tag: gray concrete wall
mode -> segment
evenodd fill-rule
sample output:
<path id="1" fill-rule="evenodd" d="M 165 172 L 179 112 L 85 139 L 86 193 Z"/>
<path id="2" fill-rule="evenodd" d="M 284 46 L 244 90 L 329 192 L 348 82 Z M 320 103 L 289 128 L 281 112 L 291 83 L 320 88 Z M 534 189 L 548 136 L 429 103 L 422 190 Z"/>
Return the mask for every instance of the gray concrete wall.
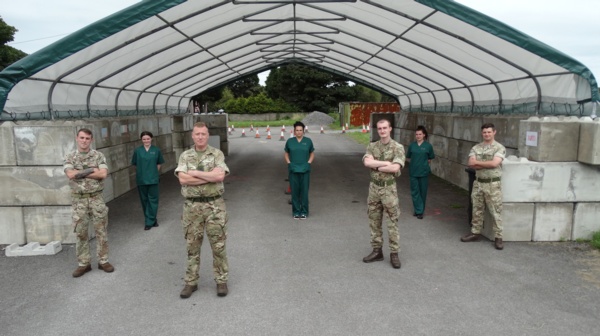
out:
<path id="1" fill-rule="evenodd" d="M 436 156 L 431 165 L 433 174 L 467 190 L 469 181 L 466 171 L 469 151 L 477 143 L 481 141 L 481 124 L 492 122 L 498 130 L 495 139 L 507 148 L 507 158 L 504 162 L 502 180 L 504 208 L 503 218 L 505 241 L 553 241 L 581 239 L 590 239 L 593 231 L 600 231 L 600 223 L 597 219 L 600 207 L 600 120 L 593 121 L 589 118 L 559 117 L 546 117 L 479 115 L 437 114 L 400 112 L 395 114 L 393 138 L 407 147 L 414 139 L 414 131 L 418 125 L 425 125 Z M 493 240 L 492 219 L 487 213 L 482 234 Z M 374 114 L 371 122 L 384 118 L 387 114 Z"/>

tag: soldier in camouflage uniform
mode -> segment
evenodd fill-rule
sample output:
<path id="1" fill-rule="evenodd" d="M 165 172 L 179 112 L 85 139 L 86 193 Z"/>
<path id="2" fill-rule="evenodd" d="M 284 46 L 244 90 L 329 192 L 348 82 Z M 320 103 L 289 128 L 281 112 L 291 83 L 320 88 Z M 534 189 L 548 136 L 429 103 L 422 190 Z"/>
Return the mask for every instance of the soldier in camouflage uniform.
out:
<path id="1" fill-rule="evenodd" d="M 398 255 L 399 249 L 399 240 L 398 221 L 400 214 L 397 189 L 395 178 L 400 176 L 400 171 L 405 165 L 405 152 L 403 146 L 391 138 L 392 127 L 388 120 L 380 120 L 377 124 L 377 131 L 381 139 L 368 145 L 366 153 L 363 157 L 363 162 L 365 166 L 371 169 L 368 201 L 368 216 L 370 221 L 372 253 L 362 259 L 366 263 L 384 260 L 382 249 L 383 244 L 382 231 L 382 225 L 384 213 L 389 216 L 388 231 L 391 263 L 394 268 L 400 268 L 401 264 Z"/>
<path id="2" fill-rule="evenodd" d="M 74 230 L 76 237 L 76 251 L 78 262 L 78 268 L 72 273 L 73 277 L 80 277 L 91 270 L 88 225 L 91 220 L 95 231 L 97 247 L 98 268 L 107 272 L 113 272 L 114 268 L 108 261 L 108 241 L 107 234 L 108 208 L 105 204 L 102 193 L 104 187 L 103 180 L 107 177 L 108 169 L 104 155 L 90 147 L 93 140 L 92 131 L 84 128 L 79 130 L 76 137 L 77 151 L 67 154 L 64 160 L 64 171 L 69 180 L 69 184 L 72 194 L 72 214 Z"/>
<path id="3" fill-rule="evenodd" d="M 473 206 L 472 217 L 472 223 L 471 233 L 461 237 L 461 242 L 468 242 L 479 241 L 481 237 L 485 207 L 487 207 L 494 220 L 495 248 L 499 250 L 503 250 L 502 221 L 502 195 L 501 182 L 502 170 L 501 166 L 506 154 L 506 150 L 504 146 L 494 140 L 496 132 L 495 126 L 489 122 L 481 126 L 483 142 L 476 145 L 470 150 L 468 166 L 476 170 L 476 179 L 473 185 L 473 189 L 471 197 Z"/>
<path id="4" fill-rule="evenodd" d="M 206 123 L 200 122 L 195 124 L 192 133 L 194 147 L 184 152 L 180 156 L 175 173 L 182 187 L 182 195 L 185 197 L 182 220 L 187 249 L 187 268 L 184 280 L 186 284 L 180 294 L 180 298 L 189 298 L 198 287 L 200 260 L 200 252 L 205 228 L 213 253 L 213 270 L 218 296 L 226 296 L 228 292 L 227 284 L 228 278 L 228 264 L 226 252 L 227 223 L 228 218 L 224 201 L 222 197 L 224 190 L 223 180 L 230 171 L 224 161 L 224 155 L 220 150 L 208 145 L 209 133 Z"/>

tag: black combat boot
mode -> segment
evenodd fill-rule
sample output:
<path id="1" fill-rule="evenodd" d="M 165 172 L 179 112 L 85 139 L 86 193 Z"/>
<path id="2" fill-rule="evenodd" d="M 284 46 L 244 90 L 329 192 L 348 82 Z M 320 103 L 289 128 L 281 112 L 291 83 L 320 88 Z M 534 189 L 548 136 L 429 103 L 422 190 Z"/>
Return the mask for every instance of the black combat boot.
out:
<path id="1" fill-rule="evenodd" d="M 384 257 L 382 252 L 382 248 L 374 248 L 372 252 L 367 256 L 363 258 L 363 262 L 368 263 L 375 261 L 380 261 L 384 260 Z"/>

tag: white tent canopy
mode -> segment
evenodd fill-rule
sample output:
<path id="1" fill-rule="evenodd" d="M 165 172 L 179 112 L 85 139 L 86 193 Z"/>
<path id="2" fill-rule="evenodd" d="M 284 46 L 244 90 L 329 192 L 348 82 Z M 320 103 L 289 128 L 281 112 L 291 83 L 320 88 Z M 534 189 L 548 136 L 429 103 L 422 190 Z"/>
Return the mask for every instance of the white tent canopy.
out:
<path id="1" fill-rule="evenodd" d="M 568 56 L 500 22 L 452 1 L 444 0 L 250 0 L 229 1 L 209 0 L 147 0 L 139 3 L 82 29 L 10 66 L 0 73 L 0 120 L 31 119 L 146 114 L 185 113 L 192 96 L 208 89 L 291 62 L 298 62 L 338 74 L 396 97 L 404 110 L 438 112 L 558 114 L 589 115 L 594 102 L 599 100 L 596 79 L 586 67 Z"/>

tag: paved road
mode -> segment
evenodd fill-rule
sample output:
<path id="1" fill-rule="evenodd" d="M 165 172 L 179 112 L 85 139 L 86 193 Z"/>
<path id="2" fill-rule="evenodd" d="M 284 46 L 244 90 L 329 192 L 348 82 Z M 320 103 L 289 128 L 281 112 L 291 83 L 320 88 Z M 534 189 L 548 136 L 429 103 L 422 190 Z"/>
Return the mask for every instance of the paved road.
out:
<path id="1" fill-rule="evenodd" d="M 577 243 L 507 243 L 504 251 L 495 250 L 490 241 L 462 244 L 458 238 L 467 231 L 465 204 L 469 201 L 465 193 L 436 178 L 431 181 L 427 212 L 423 221 L 412 217 L 407 176 L 400 177 L 399 184 L 403 214 L 400 221 L 402 269 L 396 270 L 390 266 L 387 244 L 385 261 L 365 265 L 360 259 L 370 252 L 366 207 L 368 172 L 360 163 L 364 148 L 341 134 L 309 134 L 315 143 L 316 155 L 311 178 L 311 217 L 304 221 L 293 221 L 287 194 L 282 193 L 287 186 L 282 143 L 276 137 L 272 140 L 239 137 L 239 130 L 232 136 L 227 161 L 232 173 L 226 180 L 226 200 L 230 215 L 228 245 L 230 268 L 230 294 L 224 298 L 217 297 L 211 270 L 210 247 L 203 245 L 200 289 L 188 300 L 179 299 L 185 265 L 185 249 L 180 221 L 182 201 L 178 184 L 171 172 L 161 179 L 160 227 L 145 232 L 136 191 L 130 192 L 110 203 L 109 233 L 112 262 L 117 271 L 109 275 L 96 269 L 76 280 L 70 274 L 76 266 L 73 246 L 54 256 L 0 258 L 0 335 L 382 335 L 597 335 L 600 324 L 600 288 L 598 254 Z"/>

